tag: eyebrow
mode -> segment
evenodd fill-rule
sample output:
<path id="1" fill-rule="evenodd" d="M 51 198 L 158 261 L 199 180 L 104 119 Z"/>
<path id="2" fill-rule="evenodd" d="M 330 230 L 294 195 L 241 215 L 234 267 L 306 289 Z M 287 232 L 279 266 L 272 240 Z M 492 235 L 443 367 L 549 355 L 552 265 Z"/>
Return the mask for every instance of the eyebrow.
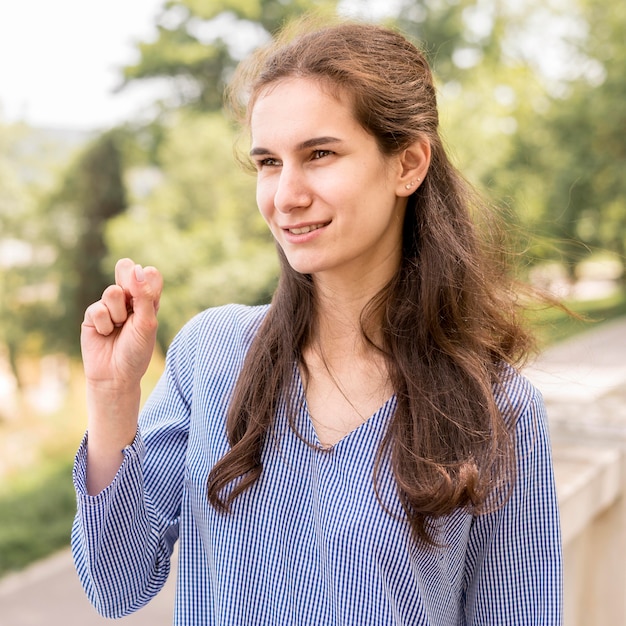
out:
<path id="1" fill-rule="evenodd" d="M 325 145 L 333 144 L 341 142 L 341 139 L 328 136 L 323 136 L 310 139 L 300 143 L 296 146 L 296 150 L 299 151 Z M 255 147 L 249 152 L 250 156 L 264 156 L 273 153 L 269 149 L 261 147 Z"/>

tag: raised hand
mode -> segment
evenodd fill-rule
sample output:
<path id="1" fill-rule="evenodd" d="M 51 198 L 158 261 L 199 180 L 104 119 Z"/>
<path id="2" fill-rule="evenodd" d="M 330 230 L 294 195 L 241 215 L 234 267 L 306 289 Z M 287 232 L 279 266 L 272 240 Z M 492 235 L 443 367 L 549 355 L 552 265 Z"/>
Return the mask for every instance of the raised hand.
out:
<path id="1" fill-rule="evenodd" d="M 86 311 L 81 334 L 81 346 L 87 384 L 95 387 L 102 386 L 104 390 L 124 391 L 138 384 L 149 364 L 155 344 L 157 324 L 157 314 L 162 287 L 162 277 L 154 267 L 143 268 L 129 259 L 121 259 L 115 266 L 115 284 L 110 286 L 104 291 L 101 300 L 91 305 Z"/>
<path id="2" fill-rule="evenodd" d="M 112 481 L 123 459 L 122 449 L 133 441 L 136 432 L 141 392 L 140 382 L 150 362 L 156 340 L 157 314 L 162 288 L 162 277 L 154 267 L 143 268 L 129 259 L 121 259 L 115 266 L 115 284 L 108 287 L 99 301 L 88 307 L 81 329 L 81 345 L 87 388 L 88 430 L 87 465 L 87 490 L 93 494 L 98 493 Z"/>

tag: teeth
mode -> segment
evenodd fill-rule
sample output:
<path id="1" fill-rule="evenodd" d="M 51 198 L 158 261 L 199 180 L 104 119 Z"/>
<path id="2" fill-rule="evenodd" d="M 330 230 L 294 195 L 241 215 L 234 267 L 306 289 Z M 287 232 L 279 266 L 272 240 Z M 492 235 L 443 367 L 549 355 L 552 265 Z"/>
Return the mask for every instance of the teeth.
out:
<path id="1" fill-rule="evenodd" d="M 319 224 L 317 225 L 312 225 L 299 228 L 291 228 L 290 227 L 289 232 L 296 235 L 305 234 L 311 232 L 320 228 L 324 225 L 323 224 Z"/>

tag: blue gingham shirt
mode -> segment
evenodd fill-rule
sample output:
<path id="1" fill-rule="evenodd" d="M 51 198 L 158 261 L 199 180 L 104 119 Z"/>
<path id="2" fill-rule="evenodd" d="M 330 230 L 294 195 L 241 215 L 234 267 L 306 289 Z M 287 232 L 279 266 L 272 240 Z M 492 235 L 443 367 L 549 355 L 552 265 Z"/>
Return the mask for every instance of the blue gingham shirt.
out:
<path id="1" fill-rule="evenodd" d="M 224 421 L 229 399 L 248 347 L 267 308 L 232 305 L 203 312 L 184 327 L 169 349 L 165 373 L 143 409 L 136 439 L 124 452 L 125 459 L 113 483 L 97 496 L 88 496 L 85 488 L 86 440 L 77 453 L 74 476 L 79 506 L 71 537 L 77 572 L 92 603 L 104 616 L 119 617 L 138 609 L 158 593 L 168 576 L 173 543 L 180 541 L 174 624 L 181 626 L 305 626 L 409 625 L 414 626 L 500 625 L 558 625 L 561 620 L 561 552 L 558 514 L 544 406 L 538 392 L 521 376 L 512 372 L 506 392 L 520 416 L 516 430 L 518 474 L 512 497 L 500 511 L 476 517 L 461 509 L 438 521 L 436 537 L 442 548 L 424 548 L 412 541 L 389 464 L 381 466 L 379 490 L 386 511 L 377 499 L 372 478 L 375 456 L 396 402 L 393 397 L 362 425 L 326 452 L 306 443 L 289 428 L 284 402 L 279 408 L 262 454 L 263 471 L 259 480 L 235 501 L 229 514 L 217 513 L 207 502 L 206 483 L 210 468 L 228 449 Z M 298 432 L 309 442 L 318 441 L 306 410 L 302 384 L 295 366 L 292 387 Z M 501 407 L 508 405 L 502 392 L 497 398 Z"/>

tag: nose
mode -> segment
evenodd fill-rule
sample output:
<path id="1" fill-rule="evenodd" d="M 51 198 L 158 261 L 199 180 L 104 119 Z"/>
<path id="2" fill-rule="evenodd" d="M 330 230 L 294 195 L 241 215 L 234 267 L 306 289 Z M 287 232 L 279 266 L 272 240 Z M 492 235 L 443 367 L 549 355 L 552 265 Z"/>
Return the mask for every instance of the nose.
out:
<path id="1" fill-rule="evenodd" d="M 311 202 L 311 196 L 310 189 L 303 171 L 298 166 L 293 166 L 283 165 L 279 176 L 276 190 L 274 196 L 274 205 L 276 210 L 283 213 L 288 213 L 298 208 L 305 208 L 309 206 Z"/>

